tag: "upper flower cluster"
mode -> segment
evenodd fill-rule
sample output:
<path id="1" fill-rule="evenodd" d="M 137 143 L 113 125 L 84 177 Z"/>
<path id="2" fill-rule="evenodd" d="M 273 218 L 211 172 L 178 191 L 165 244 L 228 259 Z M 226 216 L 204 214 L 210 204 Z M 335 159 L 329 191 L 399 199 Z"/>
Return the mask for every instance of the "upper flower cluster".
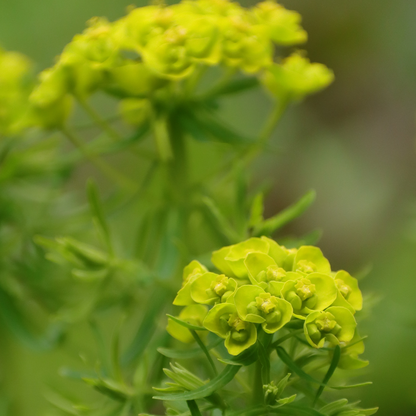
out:
<path id="1" fill-rule="evenodd" d="M 101 18 L 90 19 L 88 28 L 81 34 L 75 36 L 59 56 L 55 65 L 41 74 L 39 82 L 30 99 L 38 118 L 38 124 L 48 128 L 60 125 L 69 113 L 72 97 L 84 99 L 99 89 L 121 98 L 138 101 L 127 103 L 127 107 L 146 109 L 146 104 L 142 100 L 154 99 L 157 94 L 164 96 L 171 91 L 172 83 L 188 78 L 204 67 L 219 65 L 249 73 L 257 73 L 272 92 L 279 97 L 289 94 L 290 98 L 299 99 L 328 85 L 333 79 L 333 73 L 323 65 L 313 64 L 297 53 L 280 64 L 273 63 L 277 45 L 293 45 L 305 42 L 308 34 L 300 27 L 300 15 L 283 7 L 272 0 L 266 0 L 249 9 L 243 8 L 237 3 L 226 0 L 184 0 L 180 3 L 172 6 L 156 5 L 131 9 L 126 16 L 114 22 Z"/>
<path id="2" fill-rule="evenodd" d="M 322 348 L 327 341 L 330 345 L 347 344 L 353 339 L 356 332 L 355 312 L 362 309 L 362 295 L 358 287 L 357 280 L 345 271 L 332 271 L 329 261 L 325 258 L 319 248 L 312 246 L 303 246 L 298 249 L 288 249 L 265 237 L 253 238 L 235 245 L 225 247 L 213 253 L 212 262 L 220 273 L 209 272 L 205 267 L 196 261 L 191 262 L 184 270 L 183 284 L 174 301 L 175 305 L 185 306 L 180 315 L 181 319 L 203 326 L 210 331 L 225 339 L 225 345 L 231 355 L 237 355 L 255 343 L 259 325 L 265 333 L 272 334 L 294 320 L 303 321 L 304 333 L 309 344 L 316 348 Z M 167 330 L 175 337 L 185 342 L 190 342 L 192 338 L 187 330 L 171 320 Z M 213 306 L 210 310 L 205 305 Z"/>

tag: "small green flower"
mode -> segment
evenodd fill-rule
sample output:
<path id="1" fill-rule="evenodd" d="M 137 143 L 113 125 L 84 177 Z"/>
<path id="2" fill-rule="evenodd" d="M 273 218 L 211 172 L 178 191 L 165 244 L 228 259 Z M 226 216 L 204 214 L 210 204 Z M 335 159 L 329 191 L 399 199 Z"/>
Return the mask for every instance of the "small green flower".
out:
<path id="1" fill-rule="evenodd" d="M 155 73 L 162 77 L 169 79 L 179 79 L 189 76 L 193 71 L 195 66 L 195 62 L 188 54 L 186 48 L 187 28 L 179 26 L 173 26 L 158 36 L 151 38 L 145 48 L 141 51 L 145 64 L 149 66 Z"/>
<path id="2" fill-rule="evenodd" d="M 305 42 L 307 39 L 307 34 L 300 26 L 301 17 L 299 13 L 287 10 L 282 6 L 276 3 L 275 1 L 268 0 L 258 3 L 253 10 L 253 13 L 259 23 L 265 27 L 271 39 L 275 42 L 282 45 L 291 45 Z"/>
<path id="3" fill-rule="evenodd" d="M 310 246 L 302 246 L 297 252 L 294 260 L 293 271 L 306 275 L 310 273 L 316 272 L 325 273 L 331 273 L 331 269 L 329 261 L 324 257 L 322 251 L 318 247 Z"/>
<path id="4" fill-rule="evenodd" d="M 305 96 L 319 91 L 331 84 L 334 78 L 333 72 L 324 65 L 316 63 L 310 63 L 310 61 L 299 54 L 293 54 L 285 59 L 281 65 L 277 64 L 273 64 L 266 72 L 263 78 L 263 82 L 272 94 L 279 99 L 283 100 L 296 101 L 303 99 Z"/>
<path id="5" fill-rule="evenodd" d="M 218 64 L 221 56 L 220 41 L 220 30 L 218 22 L 218 19 L 211 16 L 199 16 L 195 13 L 177 12 L 177 20 L 179 24 L 186 29 L 187 33 L 184 46 L 186 50 L 187 55 L 193 59 L 194 61 L 210 65 L 214 65 Z"/>
<path id="6" fill-rule="evenodd" d="M 296 281 L 287 281 L 284 285 L 281 291 L 281 296 L 286 300 L 292 304 L 295 316 L 301 319 L 305 319 L 305 315 L 307 315 L 312 311 L 321 311 L 333 304 L 337 296 L 337 289 L 334 280 L 328 275 L 321 273 L 312 273 L 304 277 L 302 277 Z"/>
<path id="7" fill-rule="evenodd" d="M 267 333 L 272 334 L 281 328 L 290 321 L 293 313 L 293 309 L 290 303 L 285 300 L 272 295 L 264 291 L 261 287 L 253 285 L 244 285 L 237 289 L 234 300 L 238 314 L 245 321 L 255 323 L 261 323 L 263 330 Z"/>
<path id="8" fill-rule="evenodd" d="M 238 315 L 235 304 L 229 303 L 222 303 L 214 306 L 208 313 L 203 323 L 204 327 L 210 331 L 225 339 L 225 345 L 228 351 L 232 355 L 237 355 L 247 349 L 255 343 L 257 339 L 257 332 L 255 324 L 244 321 Z"/>
<path id="9" fill-rule="evenodd" d="M 126 17 L 125 17 L 119 22 L 122 39 L 122 44 L 124 48 L 140 51 L 149 44 L 149 43 L 153 38 L 162 34 L 174 24 L 174 13 L 172 7 L 156 6 L 146 6 L 132 9 Z"/>
<path id="10" fill-rule="evenodd" d="M 208 311 L 208 307 L 204 305 L 197 305 L 195 304 L 187 306 L 180 312 L 179 317 L 182 320 L 188 323 L 193 325 L 202 326 L 204 320 L 206 316 Z M 168 324 L 166 329 L 169 334 L 176 339 L 184 343 L 190 343 L 194 342 L 194 338 L 191 333 L 190 330 L 169 318 L 168 319 Z M 206 336 L 206 331 L 197 331 L 197 334 L 202 338 Z"/>
<path id="11" fill-rule="evenodd" d="M 294 259 L 298 250 L 295 248 L 288 249 L 285 247 L 280 245 L 273 240 L 267 237 L 262 236 L 261 239 L 269 244 L 269 250 L 267 254 L 273 258 L 278 266 L 282 268 L 287 271 L 292 271 Z"/>
<path id="12" fill-rule="evenodd" d="M 267 254 L 270 246 L 268 242 L 258 238 L 251 238 L 243 242 L 230 246 L 225 247 L 217 251 L 213 251 L 212 260 L 213 264 L 222 272 L 229 276 L 241 279 L 247 279 L 248 277 L 247 270 L 244 264 L 245 259 L 248 254 L 254 252 Z"/>
<path id="13" fill-rule="evenodd" d="M 148 67 L 142 62 L 133 62 L 129 60 L 123 60 L 117 65 L 111 68 L 106 71 L 107 81 L 105 88 L 106 92 L 117 97 L 134 97 L 140 99 L 146 99 L 154 94 L 159 89 L 167 85 L 168 81 L 159 77 Z M 147 118 L 149 118 L 148 110 L 146 113 Z"/>
<path id="14" fill-rule="evenodd" d="M 304 325 L 304 333 L 309 344 L 316 348 L 322 348 L 327 340 L 332 345 L 337 345 L 340 343 L 347 343 L 353 339 L 357 324 L 353 315 L 347 308 L 334 306 L 336 307 L 331 307 L 324 311 L 316 311 L 307 316 Z"/>
<path id="15" fill-rule="evenodd" d="M 353 278 L 348 272 L 341 270 L 336 273 L 334 277 L 335 282 L 338 289 L 338 295 L 333 305 L 336 306 L 342 306 L 347 308 L 353 313 L 362 309 L 363 299 L 362 294 L 359 288 L 357 279 Z"/>
<path id="16" fill-rule="evenodd" d="M 222 44 L 222 53 L 224 63 L 228 66 L 239 68 L 247 72 L 252 73 L 256 72 L 263 68 L 268 67 L 272 62 L 272 45 L 269 39 L 264 33 L 261 26 L 252 25 L 244 15 L 237 15 L 230 18 L 226 21 L 222 30 L 223 35 Z"/>
<path id="17" fill-rule="evenodd" d="M 207 269 L 201 264 L 197 261 L 193 260 L 190 264 L 185 267 L 183 271 L 183 281 L 182 286 L 173 302 L 174 305 L 183 306 L 190 305 L 195 303 L 191 296 L 191 285 L 194 280 L 203 274 L 207 272 Z"/>
<path id="18" fill-rule="evenodd" d="M 219 275 L 214 273 L 208 272 L 194 278 L 190 285 L 190 291 L 192 299 L 197 303 L 212 305 L 216 303 L 225 303 L 234 294 L 237 284 L 235 280 L 224 275 L 225 274 Z"/>
<path id="19" fill-rule="evenodd" d="M 270 255 L 261 253 L 248 253 L 244 262 L 250 280 L 253 285 L 257 285 L 276 296 L 280 296 L 280 293 L 286 281 L 299 279 L 302 275 L 298 273 L 286 270 L 278 264 L 276 262 Z M 280 264 L 285 265 L 284 259 Z"/>

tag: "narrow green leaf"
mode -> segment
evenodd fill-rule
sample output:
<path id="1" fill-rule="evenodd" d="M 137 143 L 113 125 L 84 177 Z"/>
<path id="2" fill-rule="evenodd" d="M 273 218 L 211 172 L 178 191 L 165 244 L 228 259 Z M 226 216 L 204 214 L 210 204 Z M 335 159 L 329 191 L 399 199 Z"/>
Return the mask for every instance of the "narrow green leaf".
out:
<path id="1" fill-rule="evenodd" d="M 197 111 L 193 111 L 192 117 L 194 117 L 197 122 L 210 136 L 213 140 L 229 144 L 246 144 L 255 142 L 255 139 L 245 137 L 235 131 L 226 125 L 220 120 L 210 112 L 198 107 Z"/>
<path id="2" fill-rule="evenodd" d="M 241 366 L 228 365 L 224 368 L 223 372 L 214 378 L 209 382 L 203 386 L 194 390 L 186 392 L 174 394 L 159 396 L 154 396 L 153 399 L 160 400 L 168 401 L 195 400 L 203 398 L 211 395 L 229 383 L 240 370 Z"/>
<path id="3" fill-rule="evenodd" d="M 289 378 L 291 377 L 291 373 L 288 373 L 285 377 L 280 380 L 276 387 L 277 387 L 278 391 L 278 396 L 280 396 L 284 391 L 288 383 Z"/>
<path id="4" fill-rule="evenodd" d="M 201 349 L 204 353 L 208 360 L 210 364 L 212 369 L 215 376 L 218 374 L 215 365 L 209 352 L 207 348 L 195 330 L 191 329 L 190 330 L 190 331 L 195 340 L 198 344 Z"/>
<path id="5" fill-rule="evenodd" d="M 372 382 L 362 382 L 364 383 L 360 383 L 352 385 L 338 386 L 330 386 L 330 388 L 337 390 L 343 390 L 357 388 L 365 386 L 371 385 L 374 383 Z"/>
<path id="6" fill-rule="evenodd" d="M 279 399 L 276 401 L 277 405 L 275 406 L 271 406 L 274 408 L 282 407 L 283 406 L 293 402 L 296 399 L 297 395 L 298 394 L 294 394 L 294 395 L 284 398 Z"/>
<path id="7" fill-rule="evenodd" d="M 97 187 L 94 181 L 90 178 L 87 182 L 87 193 L 90 206 L 91 212 L 98 225 L 107 245 L 108 249 L 112 254 L 113 251 L 111 241 L 110 232 L 104 213 L 104 212 Z"/>
<path id="8" fill-rule="evenodd" d="M 295 416 L 326 416 L 321 413 L 311 408 L 296 404 L 292 403 L 288 403 L 283 406 L 279 405 L 275 406 L 268 406 L 260 405 L 240 410 L 227 414 L 227 416 L 263 416 L 269 414 L 273 414 Z"/>
<path id="9" fill-rule="evenodd" d="M 292 404 L 288 404 L 280 411 L 284 412 L 292 412 L 288 414 L 290 414 L 294 416 L 326 416 L 314 409 L 300 404 L 294 403 L 290 403 Z"/>
<path id="10" fill-rule="evenodd" d="M 198 331 L 207 331 L 207 329 L 203 327 L 187 323 L 179 318 L 169 314 L 167 314 L 168 317 L 177 323 L 191 330 Z"/>
<path id="11" fill-rule="evenodd" d="M 210 140 L 209 134 L 199 122 L 187 111 L 183 111 L 178 113 L 178 119 L 179 123 L 184 131 L 191 137 L 196 140 L 202 142 L 206 142 Z"/>
<path id="12" fill-rule="evenodd" d="M 192 416 L 202 416 L 197 404 L 194 400 L 189 400 L 188 399 L 187 404 Z"/>
<path id="13" fill-rule="evenodd" d="M 313 189 L 306 194 L 298 201 L 292 205 L 280 212 L 274 216 L 264 221 L 256 226 L 253 231 L 253 236 L 270 235 L 288 223 L 292 221 L 304 213 L 315 200 L 316 194 Z"/>
<path id="14" fill-rule="evenodd" d="M 347 399 L 341 399 L 336 401 L 335 401 L 324 406 L 320 409 L 320 412 L 323 413 L 328 416 L 332 416 L 332 415 L 340 410 L 349 403 Z"/>
<path id="15" fill-rule="evenodd" d="M 153 131 L 156 144 L 161 160 L 165 162 L 173 158 L 173 152 L 168 129 L 167 122 L 167 117 L 162 115 L 158 116 L 153 124 Z"/>
<path id="16" fill-rule="evenodd" d="M 261 192 L 254 197 L 251 207 L 250 214 L 249 226 L 254 227 L 261 223 L 264 219 L 263 217 L 264 207 L 264 194 Z"/>
<path id="17" fill-rule="evenodd" d="M 96 344 L 97 344 L 98 354 L 100 361 L 102 373 L 105 376 L 110 376 L 111 372 L 112 365 L 110 357 L 107 353 L 107 346 L 105 342 L 104 338 L 98 324 L 95 320 L 91 320 L 90 325 Z"/>
<path id="18" fill-rule="evenodd" d="M 162 348 L 162 347 L 157 349 L 159 353 L 169 358 L 176 359 L 187 359 L 194 358 L 200 356 L 203 352 L 199 347 L 186 350 L 174 349 Z M 208 351 L 222 343 L 224 339 L 218 338 L 206 346 L 206 348 Z"/>
<path id="19" fill-rule="evenodd" d="M 327 385 L 330 379 L 334 373 L 338 365 L 341 355 L 341 350 L 339 346 L 340 345 L 337 345 L 334 350 L 333 357 L 329 368 L 322 382 L 325 385 Z M 324 390 L 325 386 L 321 385 L 318 389 L 314 402 L 314 404 L 315 404 L 321 395 Z"/>
<path id="20" fill-rule="evenodd" d="M 243 92 L 259 86 L 259 81 L 258 77 L 243 77 L 245 78 L 236 79 L 231 81 L 222 88 L 215 94 L 216 96 L 233 94 Z"/>
<path id="21" fill-rule="evenodd" d="M 96 390 L 110 398 L 117 401 L 124 402 L 129 399 L 130 393 L 126 390 L 125 386 L 121 385 L 118 383 L 110 379 L 96 379 L 84 378 L 83 381 L 92 386 Z"/>
<path id="22" fill-rule="evenodd" d="M 35 334 L 29 326 L 27 317 L 21 311 L 13 298 L 8 293 L 1 289 L 0 290 L 0 315 L 4 322 L 15 337 L 25 345 L 35 351 L 44 351 L 49 350 L 56 346 L 61 341 L 64 331 L 64 325 L 60 323 L 50 325 L 42 335 Z"/>
<path id="23" fill-rule="evenodd" d="M 212 199 L 208 197 L 203 197 L 202 201 L 214 220 L 215 225 L 219 232 L 223 234 L 226 239 L 231 243 L 237 243 L 240 239 L 238 233 L 236 233 L 218 207 Z"/>
<path id="24" fill-rule="evenodd" d="M 158 315 L 165 304 L 169 294 L 166 289 L 158 287 L 155 292 L 149 296 L 150 304 L 145 308 L 145 312 L 142 321 L 136 334 L 130 345 L 121 357 L 121 364 L 126 365 L 139 357 L 145 350 L 155 332 L 156 322 Z"/>
<path id="25" fill-rule="evenodd" d="M 379 409 L 377 406 L 376 408 L 362 409 L 360 409 L 360 414 L 364 415 L 365 416 L 370 416 L 376 413 Z"/>
<path id="26" fill-rule="evenodd" d="M 300 377 L 309 382 L 314 383 L 325 386 L 326 385 L 322 383 L 315 379 L 305 372 L 299 367 L 296 364 L 289 355 L 283 348 L 278 346 L 277 348 L 276 346 L 276 351 L 280 359 L 296 374 Z"/>

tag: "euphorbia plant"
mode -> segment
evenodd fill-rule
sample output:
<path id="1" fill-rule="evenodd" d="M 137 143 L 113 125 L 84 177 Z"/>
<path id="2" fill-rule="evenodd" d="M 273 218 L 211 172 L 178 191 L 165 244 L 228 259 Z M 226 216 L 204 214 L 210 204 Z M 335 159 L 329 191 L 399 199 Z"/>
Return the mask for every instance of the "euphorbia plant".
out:
<path id="1" fill-rule="evenodd" d="M 345 271 L 334 272 L 310 234 L 283 247 L 270 237 L 303 212 L 313 202 L 314 192 L 309 192 L 294 205 L 265 220 L 262 189 L 247 191 L 249 163 L 265 148 L 285 108 L 330 85 L 334 74 L 322 64 L 310 63 L 303 51 L 285 49 L 307 41 L 298 14 L 268 0 L 247 9 L 229 0 L 185 0 L 170 7 L 159 3 L 129 10 L 126 16 L 112 23 L 104 18 L 91 19 L 85 32 L 75 36 L 58 57 L 54 66 L 40 73 L 36 82 L 28 60 L 15 53 L 0 51 L 0 133 L 7 137 L 2 148 L 3 183 L 12 189 L 26 167 L 25 181 L 51 191 L 39 198 L 48 215 L 35 226 L 15 230 L 34 239 L 36 245 L 27 242 L 31 255 L 10 244 L 12 255 L 29 275 L 32 270 L 42 270 L 42 285 L 34 279 L 18 283 L 26 290 L 16 290 L 16 281 L 1 288 L 13 312 L 7 324 L 22 338 L 39 339 L 27 329 L 37 317 L 16 300 L 23 292 L 43 308 L 43 325 L 51 325 L 38 343 L 52 349 L 78 326 L 88 322 L 97 341 L 101 359 L 85 359 L 82 371 L 63 371 L 69 377 L 81 379 L 107 398 L 92 405 L 75 403 L 55 392 L 47 396 L 60 413 L 126 416 L 146 412 L 162 412 L 150 389 L 161 384 L 165 373 L 172 380 L 157 398 L 165 401 L 168 415 L 254 415 L 275 414 L 344 416 L 373 414 L 374 410 L 362 410 L 342 399 L 329 403 L 320 397 L 325 387 L 339 390 L 349 386 L 328 384 L 336 368 L 355 369 L 367 365 L 357 357 L 365 348 L 356 328 L 356 312 L 362 308 L 362 296 L 355 278 Z M 246 137 L 220 118 L 223 99 L 262 86 L 271 98 L 270 113 L 256 138 Z M 104 191 L 100 191 L 92 178 L 87 184 L 88 206 L 76 209 L 77 202 L 66 203 L 65 182 L 80 163 L 88 160 L 101 174 Z M 111 347 L 106 343 L 108 315 L 130 318 L 128 331 L 119 323 Z M 72 125 L 71 115 L 76 103 L 92 121 L 86 127 L 98 133 L 84 136 L 85 126 Z M 104 95 L 118 113 L 116 117 L 105 117 L 90 104 Z M 105 158 L 112 153 L 134 159 L 132 172 L 128 174 Z M 169 312 L 168 333 L 189 347 L 173 348 L 164 328 L 165 313 Z M 164 360 L 161 356 L 184 361 L 162 371 Z M 22 217 L 28 218 L 32 208 L 30 204 L 17 204 Z M 37 152 L 37 145 L 48 142 L 44 135 L 51 135 L 49 152 Z M 18 157 L 22 146 L 31 149 L 28 158 Z M 2 196 L 15 203 L 19 197 L 6 193 Z M 69 140 L 71 147 L 57 139 L 61 136 Z M 170 301 L 184 309 L 176 313 Z M 60 216 L 55 207 L 67 207 Z M 43 254 L 56 265 L 46 264 Z M 317 372 L 327 370 L 323 379 Z"/>
<path id="2" fill-rule="evenodd" d="M 267 414 L 310 415 L 371 415 L 378 409 L 360 409 L 348 404 L 348 400 L 338 400 L 328 403 L 320 398 L 325 388 L 340 390 L 359 386 L 336 386 L 328 384 L 338 365 L 344 369 L 353 369 L 366 365 L 357 357 L 360 351 L 353 348 L 364 340 L 358 336 L 355 310 L 350 305 L 336 306 L 339 296 L 347 295 L 354 291 L 360 310 L 362 301 L 361 294 L 355 279 L 346 272 L 332 272 L 328 261 L 317 247 L 303 246 L 289 250 L 266 237 L 254 238 L 238 244 L 226 247 L 213 253 L 212 261 L 221 272 L 237 270 L 240 278 L 236 280 L 204 270 L 199 263 L 193 262 L 186 269 L 197 265 L 197 273 L 192 281 L 186 306 L 177 318 L 171 315 L 168 327 L 169 333 L 178 340 L 188 342 L 193 340 L 190 336 L 185 340 L 182 333 L 187 330 L 197 343 L 212 367 L 215 377 L 199 386 L 188 388 L 180 382 L 165 389 L 156 389 L 164 393 L 155 397 L 168 403 L 169 415 L 180 409 L 175 402 L 187 401 L 190 414 L 200 415 L 199 405 L 204 409 L 219 409 L 224 413 L 234 415 L 263 415 Z M 208 348 L 201 337 L 204 329 L 224 340 L 225 350 L 218 348 Z M 193 350 L 185 349 L 181 352 L 162 348 L 161 353 L 169 357 L 179 356 L 183 359 L 194 357 Z M 311 369 L 328 369 L 321 381 L 304 371 L 306 364 Z M 208 312 L 204 309 L 201 316 L 197 306 L 214 305 Z M 347 275 L 352 288 L 336 277 Z M 232 390 L 221 395 L 221 389 L 230 383 Z M 212 295 L 218 293 L 230 293 L 227 297 Z M 212 400 L 219 393 L 222 400 Z M 188 314 L 192 306 L 196 312 Z M 212 355 L 220 361 L 216 365 Z M 261 276 L 256 281 L 252 276 Z M 175 381 L 171 373 L 166 374 Z M 187 351 L 193 351 L 188 358 Z M 268 284 L 262 279 L 270 280 Z M 222 371 L 218 374 L 219 365 Z"/>

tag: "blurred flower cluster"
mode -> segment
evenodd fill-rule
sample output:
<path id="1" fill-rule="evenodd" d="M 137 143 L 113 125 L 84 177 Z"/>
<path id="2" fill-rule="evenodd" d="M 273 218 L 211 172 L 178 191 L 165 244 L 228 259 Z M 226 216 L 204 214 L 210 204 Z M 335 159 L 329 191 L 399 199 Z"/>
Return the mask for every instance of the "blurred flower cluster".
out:
<path id="1" fill-rule="evenodd" d="M 173 6 L 155 5 L 131 9 L 126 16 L 114 22 L 109 22 L 103 18 L 93 18 L 84 32 L 76 36 L 65 48 L 53 67 L 42 72 L 38 84 L 29 97 L 37 125 L 47 128 L 56 128 L 63 124 L 69 115 L 73 98 L 84 101 L 96 91 L 102 91 L 121 99 L 120 108 L 127 121 L 136 125 L 152 118 L 152 112 L 161 101 L 165 102 L 176 98 L 183 99 L 189 91 L 193 92 L 204 70 L 213 66 L 221 66 L 231 73 L 241 71 L 245 74 L 255 74 L 275 96 L 281 99 L 299 99 L 328 85 L 333 80 L 333 73 L 323 65 L 311 63 L 299 53 L 295 53 L 280 63 L 273 63 L 277 46 L 288 46 L 306 42 L 307 35 L 300 25 L 300 14 L 285 9 L 272 0 L 265 1 L 248 10 L 229 0 L 185 0 Z"/>
<path id="2" fill-rule="evenodd" d="M 267 237 L 255 238 L 215 251 L 212 256 L 212 262 L 222 274 L 212 273 L 196 261 L 191 262 L 184 270 L 182 287 L 174 300 L 174 305 L 185 306 L 178 318 L 202 326 L 225 339 L 225 346 L 230 354 L 237 355 L 256 343 L 259 324 L 266 334 L 273 334 L 284 326 L 293 327 L 293 322 L 302 321 L 306 341 L 314 348 L 339 345 L 347 346 L 353 339 L 357 340 L 355 312 L 362 309 L 362 296 L 356 279 L 345 271 L 332 272 L 329 262 L 323 255 L 319 248 L 312 246 L 302 246 L 298 249 L 288 249 Z M 365 363 L 357 358 L 363 347 L 359 342 L 349 347 L 339 365 L 352 368 Z M 188 330 L 171 319 L 168 325 L 168 332 L 176 338 L 184 342 L 191 342 L 193 338 Z M 214 305 L 209 311 L 207 305 Z"/>

